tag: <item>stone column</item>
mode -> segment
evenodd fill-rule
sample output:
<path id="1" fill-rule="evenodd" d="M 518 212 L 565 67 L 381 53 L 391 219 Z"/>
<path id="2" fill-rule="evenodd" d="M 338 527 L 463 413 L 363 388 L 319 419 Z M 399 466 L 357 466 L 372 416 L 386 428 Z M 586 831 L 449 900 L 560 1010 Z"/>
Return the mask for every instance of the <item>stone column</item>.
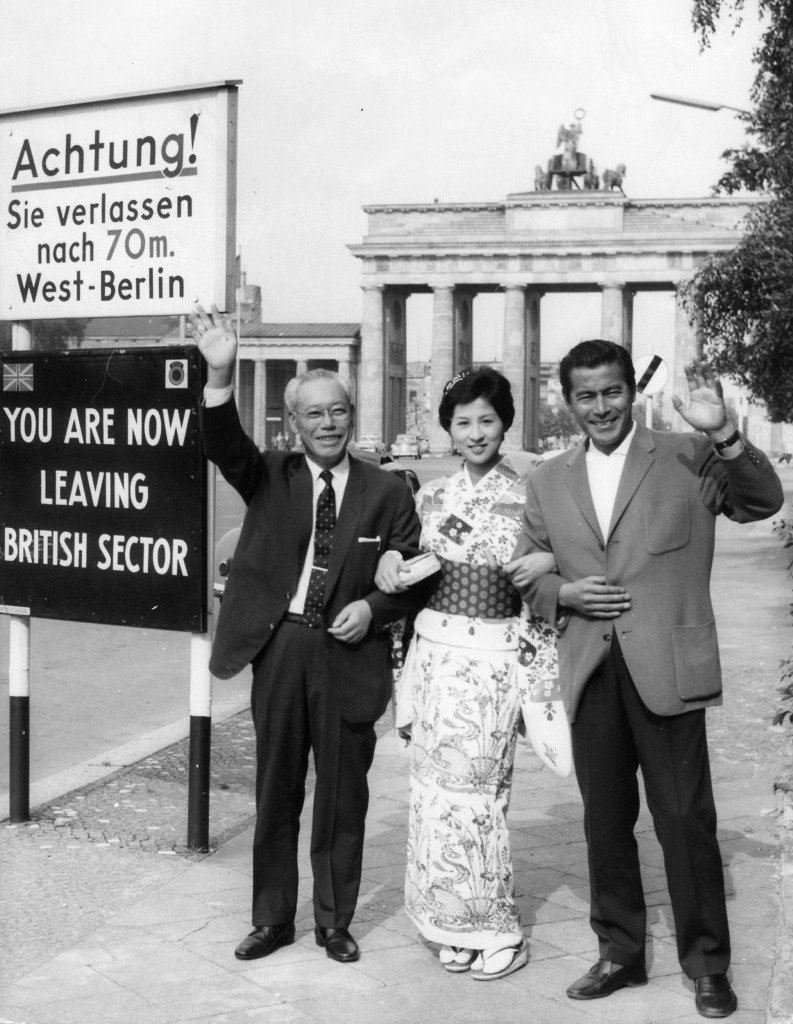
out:
<path id="1" fill-rule="evenodd" d="M 307 360 L 296 360 L 296 376 L 298 377 L 307 372 L 308 368 Z"/>
<path id="2" fill-rule="evenodd" d="M 526 366 L 525 371 L 526 389 L 524 407 L 523 449 L 531 451 L 538 451 L 539 447 L 541 424 L 540 409 L 541 320 L 541 304 L 543 290 L 529 287 L 526 291 Z"/>
<path id="3" fill-rule="evenodd" d="M 515 418 L 512 426 L 505 437 L 504 450 L 523 450 L 526 394 L 526 290 L 524 286 L 506 285 L 505 290 L 504 335 L 503 344 L 503 373 L 510 382 L 515 406 Z"/>
<path id="4" fill-rule="evenodd" d="M 679 395 L 684 401 L 688 401 L 688 388 L 684 371 L 686 365 L 702 355 L 702 345 L 696 324 L 692 324 L 683 305 L 681 285 L 679 283 L 675 290 L 675 333 L 674 366 L 672 370 L 673 395 Z M 672 407 L 673 413 L 672 430 L 692 430 Z"/>
<path id="5" fill-rule="evenodd" d="M 631 353 L 633 349 L 633 322 L 634 300 L 636 292 L 635 288 L 629 288 L 625 287 L 623 294 L 623 338 L 622 345 Z"/>
<path id="6" fill-rule="evenodd" d="M 625 316 L 624 307 L 624 286 L 620 284 L 609 284 L 602 287 L 602 302 L 601 335 L 603 339 L 612 341 L 624 345 Z"/>
<path id="7" fill-rule="evenodd" d="M 384 376 L 383 285 L 363 286 L 363 307 L 361 329 L 361 356 L 359 368 L 359 397 L 356 436 L 372 435 L 382 438 L 384 429 L 383 414 Z"/>
<path id="8" fill-rule="evenodd" d="M 449 453 L 451 446 L 449 436 L 438 423 L 438 409 L 446 382 L 451 379 L 454 373 L 453 286 L 440 286 L 434 288 L 433 326 L 431 356 L 431 396 L 432 408 L 431 412 L 430 445 L 431 452 L 441 454 Z"/>
<path id="9" fill-rule="evenodd" d="M 267 428 L 267 399 L 266 376 L 266 360 L 257 358 L 254 365 L 253 402 L 253 440 L 261 450 L 266 446 L 267 438 L 266 434 Z"/>

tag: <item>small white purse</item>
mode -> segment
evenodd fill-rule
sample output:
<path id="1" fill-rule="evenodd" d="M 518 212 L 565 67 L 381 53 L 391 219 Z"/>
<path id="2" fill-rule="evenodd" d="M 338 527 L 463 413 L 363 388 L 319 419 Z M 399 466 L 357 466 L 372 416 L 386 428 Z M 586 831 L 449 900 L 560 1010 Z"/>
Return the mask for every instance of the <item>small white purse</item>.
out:
<path id="1" fill-rule="evenodd" d="M 572 769 L 572 750 L 570 729 L 563 700 L 555 700 L 542 702 L 530 700 L 523 704 L 522 711 L 528 739 L 534 751 L 542 762 L 556 774 L 564 777 L 569 775 Z"/>
<path id="2" fill-rule="evenodd" d="M 556 630 L 540 619 L 527 617 L 525 606 L 519 625 L 519 643 L 516 669 L 520 694 L 522 714 L 527 737 L 539 759 L 556 774 L 564 777 L 569 775 L 573 767 L 571 734 L 563 697 L 563 689 L 559 674 L 556 644 Z M 539 646 L 531 641 L 538 636 L 530 637 L 529 624 L 543 634 Z"/>

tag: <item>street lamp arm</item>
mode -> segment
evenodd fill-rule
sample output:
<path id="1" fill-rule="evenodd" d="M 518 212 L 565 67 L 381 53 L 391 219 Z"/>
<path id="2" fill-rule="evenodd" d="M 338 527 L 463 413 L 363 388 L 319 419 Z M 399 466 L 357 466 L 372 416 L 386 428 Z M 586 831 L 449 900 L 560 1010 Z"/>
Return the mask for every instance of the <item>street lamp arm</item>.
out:
<path id="1" fill-rule="evenodd" d="M 650 93 L 651 98 L 657 100 L 714 112 L 721 110 L 730 110 L 738 113 L 749 114 L 749 110 L 725 104 L 717 103 L 705 100 L 687 98 L 668 94 Z"/>

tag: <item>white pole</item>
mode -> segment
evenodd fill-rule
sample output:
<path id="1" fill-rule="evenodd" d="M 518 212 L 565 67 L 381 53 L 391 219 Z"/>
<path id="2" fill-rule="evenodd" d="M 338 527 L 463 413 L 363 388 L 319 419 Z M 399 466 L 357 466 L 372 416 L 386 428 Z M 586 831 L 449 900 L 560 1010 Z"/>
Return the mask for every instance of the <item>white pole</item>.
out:
<path id="1" fill-rule="evenodd" d="M 191 634 L 190 653 L 190 730 L 189 745 L 187 845 L 190 850 L 206 850 L 209 845 L 209 799 L 211 752 L 212 678 L 209 667 L 213 629 L 215 522 L 215 466 L 207 462 L 207 577 L 205 582 L 207 594 L 207 632 Z"/>
<path id="2" fill-rule="evenodd" d="M 645 396 L 645 424 L 648 429 L 652 429 L 653 421 L 653 400 L 652 396 Z"/>

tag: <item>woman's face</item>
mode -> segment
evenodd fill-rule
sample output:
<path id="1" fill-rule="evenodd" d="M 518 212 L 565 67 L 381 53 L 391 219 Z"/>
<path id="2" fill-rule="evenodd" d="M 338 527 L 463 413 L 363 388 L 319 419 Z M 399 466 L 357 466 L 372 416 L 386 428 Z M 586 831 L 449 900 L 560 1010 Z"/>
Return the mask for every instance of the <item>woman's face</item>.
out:
<path id="1" fill-rule="evenodd" d="M 455 406 L 449 429 L 451 439 L 455 447 L 463 457 L 473 477 L 479 478 L 489 471 L 499 460 L 499 452 L 504 433 L 503 423 L 491 404 L 483 398 L 478 398 L 472 403 Z"/>

